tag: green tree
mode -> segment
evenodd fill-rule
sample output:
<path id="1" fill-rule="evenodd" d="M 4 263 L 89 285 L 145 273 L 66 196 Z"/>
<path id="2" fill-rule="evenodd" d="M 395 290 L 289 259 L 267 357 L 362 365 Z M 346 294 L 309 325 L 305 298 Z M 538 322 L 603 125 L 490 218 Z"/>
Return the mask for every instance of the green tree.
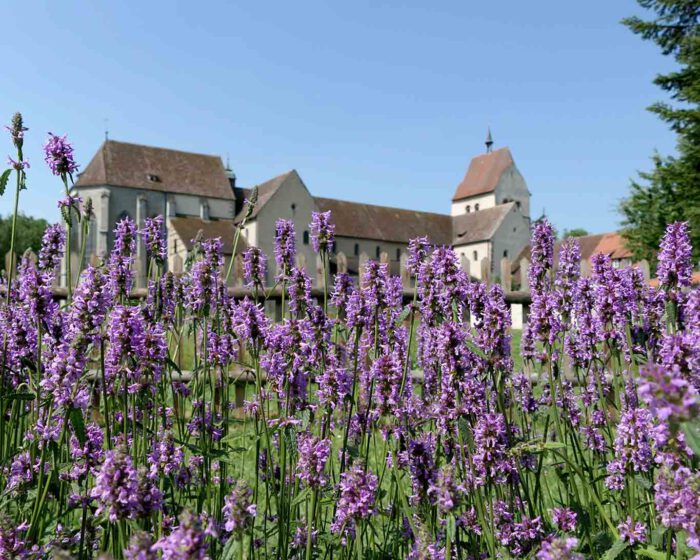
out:
<path id="1" fill-rule="evenodd" d="M 18 214 L 17 219 L 17 225 L 15 243 L 15 250 L 19 257 L 26 249 L 31 249 L 37 253 L 39 251 L 44 230 L 48 224 L 47 220 L 34 218 L 23 214 Z M 12 216 L 0 217 L 0 269 L 5 269 L 5 256 L 9 250 L 12 224 Z"/>
<path id="2" fill-rule="evenodd" d="M 581 237 L 589 235 L 589 233 L 586 229 L 582 228 L 574 228 L 570 230 L 565 229 L 562 235 L 562 239 L 574 237 Z"/>
<path id="3" fill-rule="evenodd" d="M 649 21 L 636 17 L 625 18 L 622 23 L 643 38 L 657 43 L 664 55 L 673 56 L 679 65 L 675 71 L 657 76 L 653 82 L 667 92 L 674 103 L 658 102 L 648 108 L 667 123 L 677 135 L 678 156 L 663 156 L 657 153 L 652 156 L 653 166 L 651 171 L 639 173 L 640 180 L 632 181 L 630 195 L 620 203 L 620 210 L 623 216 L 623 235 L 636 258 L 646 258 L 655 263 L 656 251 L 667 224 L 674 221 L 689 221 L 696 260 L 700 257 L 700 2 L 696 0 L 637 0 L 642 7 L 652 11 L 655 17 Z"/>

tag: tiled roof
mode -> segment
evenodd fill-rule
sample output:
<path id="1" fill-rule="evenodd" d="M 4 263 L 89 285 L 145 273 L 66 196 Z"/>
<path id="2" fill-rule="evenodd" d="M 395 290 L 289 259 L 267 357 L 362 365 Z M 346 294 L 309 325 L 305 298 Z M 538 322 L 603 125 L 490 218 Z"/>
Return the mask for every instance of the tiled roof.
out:
<path id="1" fill-rule="evenodd" d="M 104 142 L 83 172 L 79 176 L 76 187 L 109 185 L 142 189 L 163 192 L 185 194 L 232 200 L 234 196 L 230 184 L 220 157 L 108 140 Z"/>
<path id="2" fill-rule="evenodd" d="M 222 241 L 222 250 L 224 254 L 228 255 L 232 254 L 234 236 L 234 229 L 233 222 L 229 220 L 225 220 L 205 221 L 195 217 L 176 217 L 169 220 L 170 224 L 185 245 L 188 251 L 192 249 L 194 240 L 200 231 L 202 232 L 202 238 L 206 239 L 220 237 Z M 240 236 L 237 248 L 237 253 L 241 253 L 247 246 L 243 236 Z"/>
<path id="3" fill-rule="evenodd" d="M 401 243 L 406 243 L 413 238 L 427 235 L 432 243 L 443 245 L 451 245 L 451 217 L 447 215 L 373 205 L 326 198 L 315 197 L 315 201 L 320 211 L 331 211 L 332 220 L 336 227 L 335 232 L 337 236 L 359 238 Z"/>
<path id="4" fill-rule="evenodd" d="M 509 149 L 505 147 L 474 157 L 471 161 L 468 169 L 463 180 L 458 186 L 453 197 L 453 201 L 484 194 L 494 191 L 502 175 L 514 162 Z"/>
<path id="5" fill-rule="evenodd" d="M 508 213 L 515 205 L 514 201 L 500 205 L 473 212 L 461 214 L 453 218 L 453 237 L 452 242 L 455 246 L 487 240 L 491 239 Z"/>
<path id="6" fill-rule="evenodd" d="M 256 186 L 258 189 L 258 201 L 254 209 L 250 219 L 254 219 L 265 205 L 286 181 L 289 178 L 299 174 L 293 169 Z M 236 189 L 238 198 L 242 199 L 249 198 L 254 187 L 249 188 L 244 188 Z M 243 219 L 242 209 L 234 220 L 238 222 Z"/>
<path id="7" fill-rule="evenodd" d="M 624 238 L 617 232 L 611 232 L 603 235 L 596 248 L 595 252 L 607 254 L 613 259 L 617 259 L 630 258 L 632 255 L 631 251 L 627 248 Z"/>

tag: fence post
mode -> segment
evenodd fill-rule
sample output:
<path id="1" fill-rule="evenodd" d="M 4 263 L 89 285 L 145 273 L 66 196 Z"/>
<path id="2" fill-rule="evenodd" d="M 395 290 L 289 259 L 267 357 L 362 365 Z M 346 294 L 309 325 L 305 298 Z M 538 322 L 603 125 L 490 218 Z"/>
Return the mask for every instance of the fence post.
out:
<path id="1" fill-rule="evenodd" d="M 317 254 L 316 259 L 316 286 L 321 288 L 324 284 L 324 274 L 323 261 L 321 256 Z"/>
<path id="2" fill-rule="evenodd" d="M 364 277 L 365 273 L 366 264 L 369 259 L 368 255 L 363 251 L 359 256 L 359 261 L 358 272 L 359 280 L 358 284 L 361 285 Z"/>
<path id="3" fill-rule="evenodd" d="M 410 273 L 408 269 L 408 256 L 406 252 L 401 252 L 399 262 L 400 277 L 404 288 L 409 288 L 411 283 L 411 277 Z"/>
<path id="4" fill-rule="evenodd" d="M 175 254 L 172 258 L 172 271 L 174 275 L 181 275 L 183 272 L 184 265 L 182 257 L 178 254 Z"/>
<path id="5" fill-rule="evenodd" d="M 644 259 L 643 258 L 640 262 L 639 260 L 638 266 L 642 273 L 645 282 L 648 283 L 650 279 L 650 266 L 648 260 Z"/>
<path id="6" fill-rule="evenodd" d="M 528 277 L 530 261 L 526 258 L 522 258 L 520 261 L 520 289 L 523 291 L 529 292 L 529 284 Z"/>
<path id="7" fill-rule="evenodd" d="M 591 264 L 589 259 L 582 259 L 581 262 L 581 276 L 585 278 L 590 277 L 591 275 Z"/>
<path id="8" fill-rule="evenodd" d="M 461 254 L 460 258 L 460 262 L 462 270 L 463 270 L 468 278 L 470 277 L 470 262 L 468 258 L 467 258 L 465 254 Z"/>
<path id="9" fill-rule="evenodd" d="M 512 284 L 511 263 L 507 257 L 503 257 L 500 263 L 500 267 L 501 285 L 505 293 L 512 291 Z"/>
<path id="10" fill-rule="evenodd" d="M 491 265 L 489 257 L 485 257 L 480 261 L 481 273 L 481 280 L 487 284 L 490 284 L 491 270 Z"/>
<path id="11" fill-rule="evenodd" d="M 347 273 L 348 266 L 347 261 L 347 256 L 343 252 L 339 252 L 336 256 L 336 260 L 337 270 L 338 273 Z"/>
<path id="12" fill-rule="evenodd" d="M 17 263 L 17 258 L 15 253 L 8 251 L 5 256 L 5 272 L 9 278 L 9 271 L 12 270 L 13 272 L 13 276 L 15 275 Z"/>

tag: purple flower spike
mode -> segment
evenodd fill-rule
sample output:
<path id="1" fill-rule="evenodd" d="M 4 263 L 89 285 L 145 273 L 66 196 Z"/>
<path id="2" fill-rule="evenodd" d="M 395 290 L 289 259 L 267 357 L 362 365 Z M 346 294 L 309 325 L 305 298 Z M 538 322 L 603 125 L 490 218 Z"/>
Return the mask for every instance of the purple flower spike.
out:
<path id="1" fill-rule="evenodd" d="M 312 212 L 312 220 L 310 224 L 311 241 L 315 252 L 332 252 L 335 240 L 334 236 L 335 226 L 331 221 L 331 211 L 325 212 Z"/>
<path id="2" fill-rule="evenodd" d="M 74 160 L 73 146 L 68 142 L 66 135 L 61 137 L 49 132 L 49 136 L 44 147 L 45 160 L 52 173 L 57 176 L 64 176 L 71 175 L 77 171 L 79 167 Z"/>

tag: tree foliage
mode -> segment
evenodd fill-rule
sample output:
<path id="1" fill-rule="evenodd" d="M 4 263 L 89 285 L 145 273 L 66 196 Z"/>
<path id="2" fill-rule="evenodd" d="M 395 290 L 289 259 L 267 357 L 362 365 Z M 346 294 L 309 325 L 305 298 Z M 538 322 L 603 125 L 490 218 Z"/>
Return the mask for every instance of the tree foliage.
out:
<path id="1" fill-rule="evenodd" d="M 569 229 L 565 229 L 562 235 L 562 239 L 565 239 L 573 237 L 581 237 L 589 235 L 589 233 L 586 229 L 582 228 L 574 228 L 570 230 Z"/>
<path id="2" fill-rule="evenodd" d="M 15 244 L 15 251 L 19 256 L 28 249 L 38 252 L 44 230 L 48 224 L 46 220 L 24 215 L 20 213 L 17 217 Z M 12 227 L 12 216 L 0 217 L 0 268 L 5 269 L 5 256 L 10 248 L 10 243 Z"/>
<path id="3" fill-rule="evenodd" d="M 639 174 L 639 180 L 632 181 L 630 195 L 619 205 L 623 216 L 623 235 L 636 258 L 646 258 L 655 263 L 655 251 L 668 223 L 680 220 L 689 221 L 695 249 L 694 258 L 700 258 L 700 3 L 696 0 L 637 0 L 642 7 L 652 11 L 656 17 L 650 20 L 633 17 L 624 19 L 623 23 L 642 38 L 656 43 L 664 55 L 673 56 L 678 63 L 677 70 L 656 76 L 654 83 L 668 93 L 672 102 L 657 102 L 648 109 L 666 122 L 677 135 L 678 156 L 666 156 L 656 153 L 652 156 L 653 169 Z"/>

